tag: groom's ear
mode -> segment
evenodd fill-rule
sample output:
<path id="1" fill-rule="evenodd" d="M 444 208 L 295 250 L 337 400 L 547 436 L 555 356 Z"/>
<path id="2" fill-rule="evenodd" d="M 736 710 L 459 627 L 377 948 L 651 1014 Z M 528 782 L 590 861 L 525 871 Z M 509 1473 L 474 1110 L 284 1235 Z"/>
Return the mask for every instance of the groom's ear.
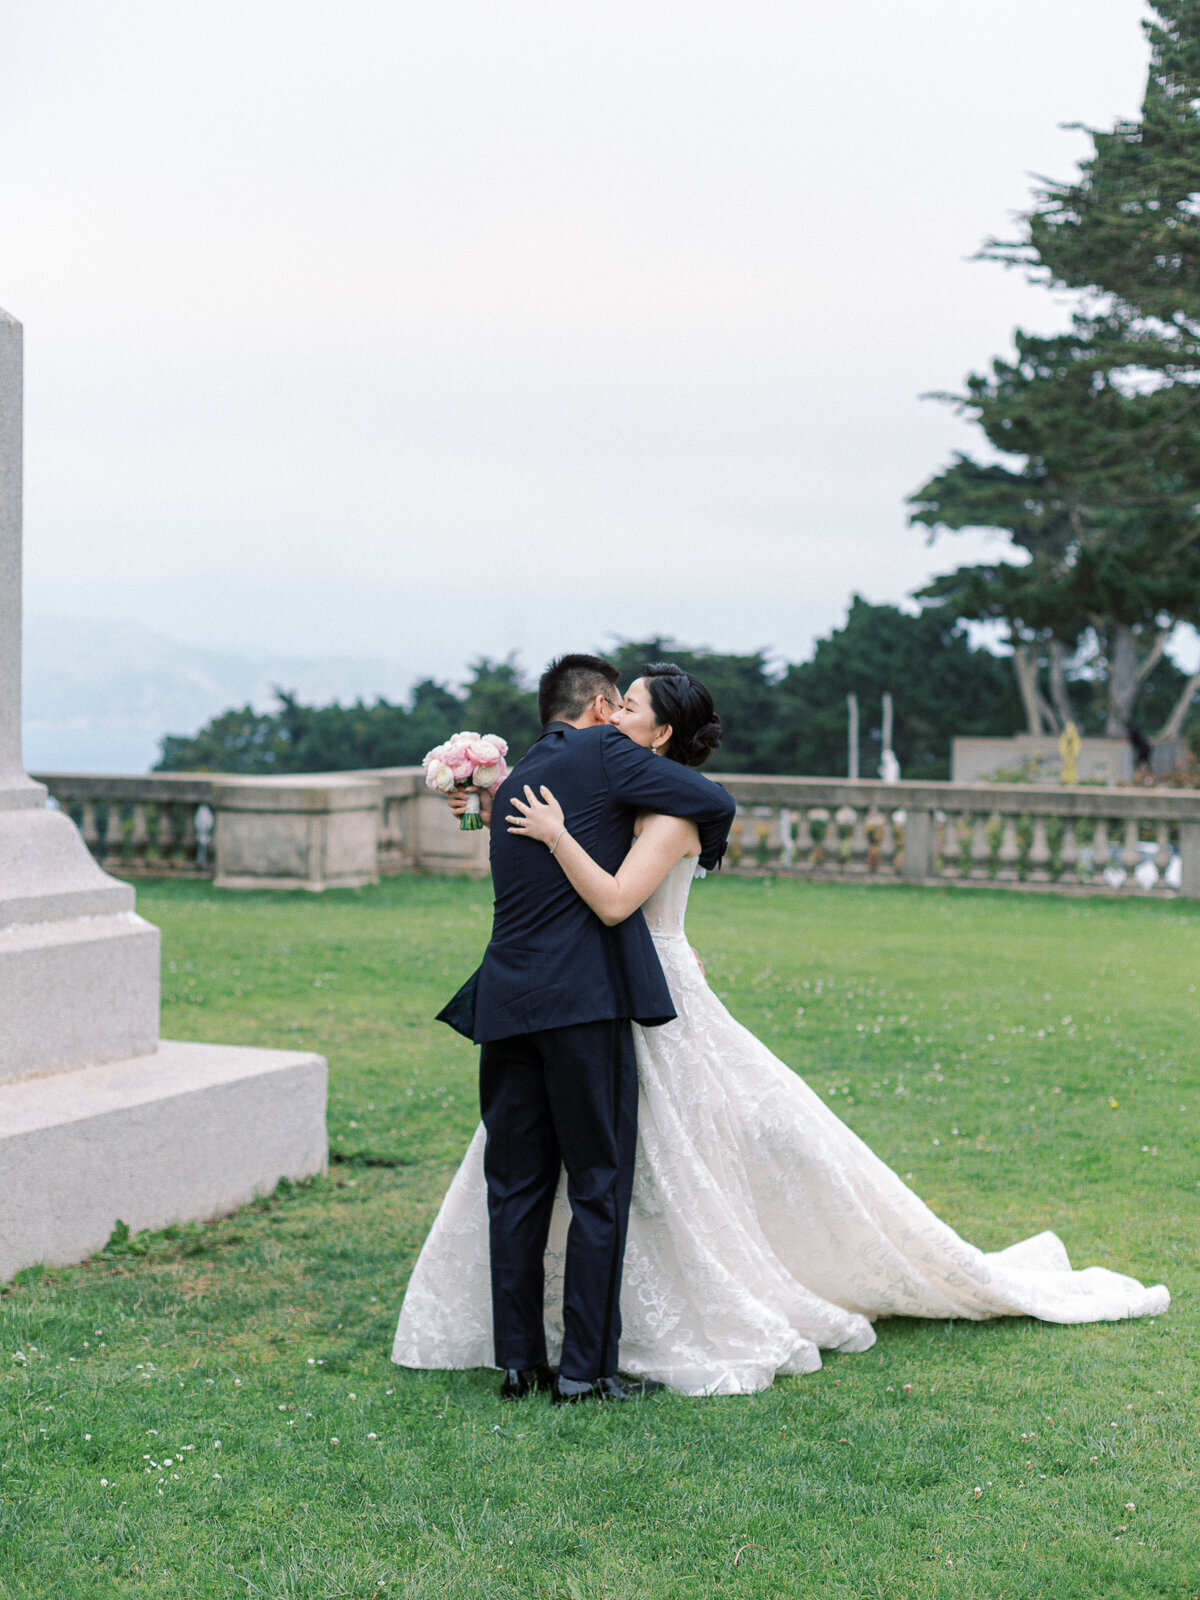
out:
<path id="1" fill-rule="evenodd" d="M 603 725 L 609 723 L 616 708 L 612 701 L 605 694 L 598 694 L 592 702 L 590 709 L 596 725 Z"/>

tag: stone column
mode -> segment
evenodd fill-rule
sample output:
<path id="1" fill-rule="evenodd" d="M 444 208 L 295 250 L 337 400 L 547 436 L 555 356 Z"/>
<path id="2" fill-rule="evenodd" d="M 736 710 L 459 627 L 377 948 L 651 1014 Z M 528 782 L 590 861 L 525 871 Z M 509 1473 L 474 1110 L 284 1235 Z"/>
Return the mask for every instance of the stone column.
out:
<path id="1" fill-rule="evenodd" d="M 0 1020 L 0 1081 L 135 1055 L 155 1049 L 158 1032 L 158 932 L 134 913 L 134 889 L 106 875 L 93 860 L 70 818 L 45 807 L 46 790 L 26 776 L 21 759 L 22 328 L 9 314 L 0 311 Z"/>
<path id="2" fill-rule="evenodd" d="M 0 309 L 0 809 L 43 804 L 46 791 L 27 777 L 23 768 L 21 745 L 21 637 L 22 383 L 22 325 Z"/>
<path id="3" fill-rule="evenodd" d="M 326 1160 L 324 1059 L 307 1053 L 159 1042 L 159 931 L 136 914 L 134 890 L 100 870 L 68 815 L 45 807 L 45 789 L 24 774 L 20 742 L 22 341 L 20 324 L 0 311 L 0 1281 L 33 1262 L 72 1262 L 103 1246 L 118 1218 L 135 1230 L 209 1216 L 271 1191 L 281 1176 L 297 1179 L 321 1170 Z"/>

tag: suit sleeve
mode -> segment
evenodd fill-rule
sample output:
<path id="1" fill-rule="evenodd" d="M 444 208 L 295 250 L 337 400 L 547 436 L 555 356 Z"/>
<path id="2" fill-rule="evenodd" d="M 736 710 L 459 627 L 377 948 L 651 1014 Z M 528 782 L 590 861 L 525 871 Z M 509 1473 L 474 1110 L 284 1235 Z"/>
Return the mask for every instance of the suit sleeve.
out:
<path id="1" fill-rule="evenodd" d="M 736 807 L 732 798 L 721 785 L 676 762 L 657 757 L 610 726 L 602 734 L 605 772 L 611 791 L 619 801 L 637 809 L 682 817 L 697 823 L 701 844 L 700 865 L 709 871 L 718 865 L 722 858 Z"/>

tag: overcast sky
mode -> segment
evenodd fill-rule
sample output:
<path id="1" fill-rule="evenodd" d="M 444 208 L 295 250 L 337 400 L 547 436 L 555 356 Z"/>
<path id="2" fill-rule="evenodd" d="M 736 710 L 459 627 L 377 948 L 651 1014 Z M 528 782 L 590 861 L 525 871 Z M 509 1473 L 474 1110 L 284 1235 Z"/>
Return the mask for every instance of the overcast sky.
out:
<path id="1" fill-rule="evenodd" d="M 0 304 L 26 324 L 26 605 L 33 611 L 136 621 L 186 641 L 244 650 L 380 655 L 453 676 L 472 655 L 517 649 L 532 668 L 554 651 L 649 633 L 797 659 L 842 618 L 851 591 L 895 602 L 934 573 L 995 547 L 972 535 L 934 545 L 906 525 L 905 497 L 972 436 L 921 392 L 949 387 L 1008 347 L 1012 326 L 1060 327 L 1064 304 L 970 254 L 1027 201 L 1031 172 L 1069 176 L 1087 141 L 1063 122 L 1106 125 L 1138 108 L 1147 60 L 1138 0 L 825 0 L 602 0 L 446 0 L 437 5 L 396 0 L 0 0 Z"/>

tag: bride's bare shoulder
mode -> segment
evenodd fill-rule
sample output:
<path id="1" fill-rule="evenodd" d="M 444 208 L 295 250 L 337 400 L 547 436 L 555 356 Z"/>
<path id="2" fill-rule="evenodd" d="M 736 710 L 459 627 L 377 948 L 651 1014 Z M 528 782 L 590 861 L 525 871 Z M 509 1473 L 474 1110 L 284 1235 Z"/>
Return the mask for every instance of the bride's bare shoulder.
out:
<path id="1" fill-rule="evenodd" d="M 648 834 L 652 836 L 657 835 L 679 843 L 681 856 L 698 856 L 700 851 L 699 834 L 695 824 L 687 819 L 650 811 L 639 811 L 634 822 L 634 836 L 640 838 Z"/>

